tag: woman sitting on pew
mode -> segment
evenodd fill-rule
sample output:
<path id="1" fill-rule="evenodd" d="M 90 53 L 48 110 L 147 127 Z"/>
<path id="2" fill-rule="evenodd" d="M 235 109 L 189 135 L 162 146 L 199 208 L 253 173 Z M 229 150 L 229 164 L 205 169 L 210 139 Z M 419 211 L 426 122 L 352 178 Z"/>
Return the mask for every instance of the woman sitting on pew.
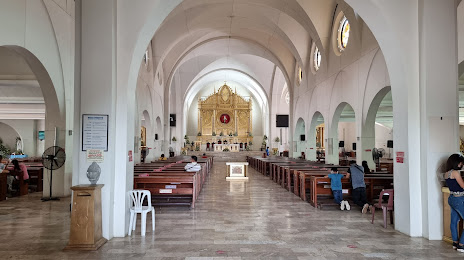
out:
<path id="1" fill-rule="evenodd" d="M 161 155 L 158 160 L 162 161 L 166 161 L 167 159 L 164 154 L 161 154 Z"/>
<path id="2" fill-rule="evenodd" d="M 186 165 L 185 165 L 184 169 L 188 172 L 197 172 L 201 170 L 201 165 L 197 163 L 197 156 L 191 156 L 191 162 Z"/>
<path id="3" fill-rule="evenodd" d="M 365 174 L 367 173 L 371 173 L 371 171 L 367 163 L 367 161 L 362 161 L 362 167 L 364 168 L 364 172 Z"/>
<path id="4" fill-rule="evenodd" d="M 19 163 L 15 158 L 13 161 L 12 159 L 13 168 L 10 172 L 7 181 L 9 191 L 12 191 L 12 188 L 13 184 L 19 182 L 17 181 L 21 179 L 22 176 L 23 181 L 27 181 L 29 178 L 26 165 L 22 164 L 24 163 L 19 164 Z"/>

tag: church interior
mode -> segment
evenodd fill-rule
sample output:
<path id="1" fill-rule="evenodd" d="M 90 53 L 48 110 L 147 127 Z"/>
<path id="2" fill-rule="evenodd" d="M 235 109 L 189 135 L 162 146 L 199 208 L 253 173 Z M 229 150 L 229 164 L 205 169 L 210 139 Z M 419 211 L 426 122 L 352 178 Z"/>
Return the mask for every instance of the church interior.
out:
<path id="1" fill-rule="evenodd" d="M 464 3 L 460 0 L 367 1 L 363 0 L 143 0 L 126 1 L 106 0 L 0 0 L 0 170 L 0 258 L 13 259 L 330 259 L 338 258 L 410 259 L 446 259 L 463 257 L 462 252 L 454 249 L 457 210 L 449 205 L 448 197 L 458 196 L 443 183 L 449 155 L 464 152 Z M 358 203 L 354 172 L 361 166 L 364 202 Z M 342 175 L 339 189 L 330 175 L 338 171 Z M 337 199 L 335 191 L 341 191 L 342 204 Z M 458 224 L 459 235 L 464 227 L 462 219 Z"/>

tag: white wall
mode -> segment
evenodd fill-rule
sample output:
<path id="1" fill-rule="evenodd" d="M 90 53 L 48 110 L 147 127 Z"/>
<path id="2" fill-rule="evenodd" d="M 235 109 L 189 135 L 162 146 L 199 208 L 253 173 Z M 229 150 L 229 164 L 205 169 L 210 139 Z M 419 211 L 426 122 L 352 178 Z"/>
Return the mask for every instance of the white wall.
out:
<path id="1" fill-rule="evenodd" d="M 392 158 L 392 154 L 389 153 L 394 151 L 393 150 L 393 149 L 387 147 L 387 141 L 389 140 L 393 140 L 393 133 L 392 129 L 389 128 L 380 124 L 376 123 L 375 128 L 375 147 L 378 148 L 382 148 L 386 151 L 388 158 Z"/>
<path id="2" fill-rule="evenodd" d="M 10 149 L 13 153 L 16 149 L 16 138 L 20 136 L 18 132 L 9 125 L 0 121 L 0 137 L 3 141 L 3 145 Z"/>
<path id="3" fill-rule="evenodd" d="M 345 146 L 345 151 L 348 152 L 352 151 L 352 144 L 357 142 L 356 137 L 356 126 L 354 122 L 339 122 L 338 125 L 338 140 L 340 141 L 344 141 Z"/>
<path id="4" fill-rule="evenodd" d="M 38 131 L 44 131 L 45 120 L 0 120 L 0 122 L 9 126 L 14 129 L 17 133 L 16 135 L 22 138 L 23 146 L 23 153 L 31 157 L 41 156 L 43 152 L 44 146 L 45 141 L 38 141 Z M 16 151 L 16 141 L 12 139 L 17 137 L 10 135 L 8 138 L 10 145 L 11 143 L 12 152 Z M 5 141 L 4 134 L 3 130 L 0 130 L 0 137 Z"/>

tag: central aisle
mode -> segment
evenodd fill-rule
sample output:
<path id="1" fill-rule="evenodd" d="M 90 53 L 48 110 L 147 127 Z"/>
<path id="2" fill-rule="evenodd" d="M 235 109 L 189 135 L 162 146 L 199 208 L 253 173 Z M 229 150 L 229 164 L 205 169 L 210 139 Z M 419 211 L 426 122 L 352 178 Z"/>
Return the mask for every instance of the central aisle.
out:
<path id="1" fill-rule="evenodd" d="M 349 258 L 358 259 L 367 257 L 384 258 L 441 258 L 458 257 L 463 256 L 451 250 L 450 246 L 440 241 L 430 241 L 420 238 L 410 238 L 393 230 L 391 226 L 387 229 L 383 229 L 380 215 L 375 216 L 378 221 L 373 225 L 369 223 L 370 215 L 362 215 L 359 210 L 346 211 L 334 210 L 318 210 L 250 168 L 249 182 L 225 182 L 226 169 L 225 162 L 215 160 L 212 172 L 201 193 L 195 209 L 165 207 L 156 209 L 156 236 L 148 231 L 145 239 L 140 237 L 140 229 L 130 238 L 112 240 L 103 248 L 118 247 L 120 249 L 111 249 L 107 252 L 129 254 L 128 250 L 139 251 L 146 258 L 157 258 L 172 257 L 182 259 L 212 259 L 208 257 L 228 257 L 232 259 L 304 259 Z"/>

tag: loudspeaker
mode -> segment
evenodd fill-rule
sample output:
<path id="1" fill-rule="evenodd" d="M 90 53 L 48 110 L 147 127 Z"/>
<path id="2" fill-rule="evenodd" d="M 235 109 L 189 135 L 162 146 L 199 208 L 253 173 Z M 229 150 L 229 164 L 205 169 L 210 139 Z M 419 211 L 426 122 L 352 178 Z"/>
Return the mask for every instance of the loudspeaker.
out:
<path id="1" fill-rule="evenodd" d="M 300 141 L 305 141 L 305 135 L 300 135 Z"/>
<path id="2" fill-rule="evenodd" d="M 171 127 L 175 127 L 176 125 L 176 114 L 170 114 L 170 125 Z"/>
<path id="3" fill-rule="evenodd" d="M 356 143 L 353 143 L 352 146 L 352 150 L 355 151 L 356 151 Z"/>
<path id="4" fill-rule="evenodd" d="M 339 141 L 339 148 L 343 148 L 345 145 L 344 146 L 344 141 Z"/>
<path id="5" fill-rule="evenodd" d="M 388 140 L 387 143 L 387 147 L 389 148 L 393 148 L 393 140 Z"/>
<path id="6" fill-rule="evenodd" d="M 155 134 L 155 140 L 158 140 L 158 134 Z"/>

